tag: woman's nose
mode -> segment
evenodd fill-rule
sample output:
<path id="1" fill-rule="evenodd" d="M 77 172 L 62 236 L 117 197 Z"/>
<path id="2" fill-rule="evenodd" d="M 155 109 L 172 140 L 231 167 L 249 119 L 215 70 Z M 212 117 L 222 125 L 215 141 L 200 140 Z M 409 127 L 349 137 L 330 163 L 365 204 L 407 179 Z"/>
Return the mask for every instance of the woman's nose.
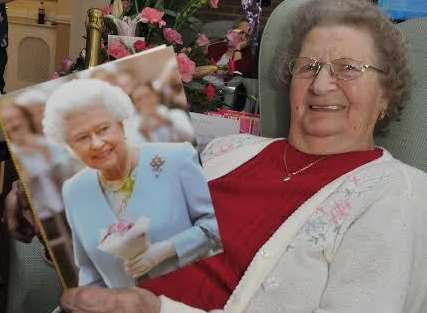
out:
<path id="1" fill-rule="evenodd" d="M 104 142 L 98 135 L 94 134 L 92 134 L 91 137 L 91 148 L 95 149 L 100 148 L 103 146 Z"/>
<path id="2" fill-rule="evenodd" d="M 317 74 L 313 79 L 312 83 L 310 87 L 311 90 L 314 94 L 321 95 L 334 90 L 337 88 L 336 82 L 336 78 L 334 76 L 333 71 L 330 64 L 323 64 L 323 65 L 320 69 Z"/>

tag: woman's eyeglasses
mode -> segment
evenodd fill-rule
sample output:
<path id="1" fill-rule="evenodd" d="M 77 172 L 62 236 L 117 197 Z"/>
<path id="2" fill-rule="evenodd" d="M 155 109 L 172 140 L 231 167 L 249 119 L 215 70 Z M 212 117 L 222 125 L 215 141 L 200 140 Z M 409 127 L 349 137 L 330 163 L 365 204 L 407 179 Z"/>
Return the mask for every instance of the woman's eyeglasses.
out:
<path id="1" fill-rule="evenodd" d="M 331 75 L 337 79 L 346 81 L 355 79 L 361 76 L 366 70 L 371 69 L 384 74 L 384 70 L 376 66 L 364 64 L 362 62 L 349 58 L 340 58 L 327 63 L 325 62 L 321 62 L 313 58 L 302 57 L 298 57 L 289 62 L 289 70 L 293 77 L 298 78 L 312 78 L 316 77 L 324 65 L 329 65 Z"/>

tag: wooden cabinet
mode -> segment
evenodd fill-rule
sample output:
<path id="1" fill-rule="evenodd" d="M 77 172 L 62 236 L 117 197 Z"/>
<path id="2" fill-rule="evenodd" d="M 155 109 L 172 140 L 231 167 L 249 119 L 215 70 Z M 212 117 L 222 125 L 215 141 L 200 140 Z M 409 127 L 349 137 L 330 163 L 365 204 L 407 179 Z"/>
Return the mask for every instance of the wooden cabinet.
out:
<path id="1" fill-rule="evenodd" d="M 5 77 L 6 79 L 6 90 L 11 91 L 46 81 L 55 70 L 55 66 L 57 39 L 57 25 L 38 25 L 35 20 L 29 18 L 17 17 L 9 17 L 9 35 L 8 60 Z"/>

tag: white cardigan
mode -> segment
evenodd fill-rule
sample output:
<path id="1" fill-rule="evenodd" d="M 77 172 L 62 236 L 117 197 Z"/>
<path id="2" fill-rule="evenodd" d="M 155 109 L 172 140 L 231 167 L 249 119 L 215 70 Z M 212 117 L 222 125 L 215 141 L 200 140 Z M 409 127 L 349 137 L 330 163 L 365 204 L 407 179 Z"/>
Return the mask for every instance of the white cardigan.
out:
<path id="1" fill-rule="evenodd" d="M 383 156 L 358 168 L 328 184 L 308 200 L 289 217 L 257 253 L 223 310 L 215 310 L 211 312 L 246 313 L 271 313 L 275 312 L 312 313 L 412 313 L 427 312 L 427 175 L 423 172 L 400 162 L 384 149 Z M 274 140 L 246 135 L 234 135 L 216 140 L 207 147 L 203 154 L 206 174 L 210 180 L 221 177 L 252 158 Z M 161 296 L 161 313 L 202 313 L 203 311 Z"/>

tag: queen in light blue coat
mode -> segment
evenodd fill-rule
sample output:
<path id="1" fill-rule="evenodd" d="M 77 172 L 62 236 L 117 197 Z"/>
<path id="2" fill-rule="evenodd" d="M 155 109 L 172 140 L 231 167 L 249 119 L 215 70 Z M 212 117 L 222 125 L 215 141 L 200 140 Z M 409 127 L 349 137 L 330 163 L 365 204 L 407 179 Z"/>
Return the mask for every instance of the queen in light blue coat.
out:
<path id="1" fill-rule="evenodd" d="M 103 285 L 109 287 L 127 287 L 135 284 L 135 277 L 153 277 L 166 273 L 209 255 L 220 248 L 220 240 L 215 216 L 206 180 L 203 175 L 194 149 L 189 143 L 148 143 L 138 147 L 129 146 L 126 142 L 123 121 L 133 113 L 131 100 L 121 89 L 95 79 L 80 79 L 66 83 L 53 93 L 47 102 L 43 123 L 45 133 L 49 138 L 67 145 L 72 151 L 87 167 L 65 182 L 63 192 L 67 218 L 72 232 L 75 260 L 76 264 L 79 269 L 79 285 Z M 119 222 L 134 222 L 142 216 L 149 218 L 149 232 L 150 244 L 147 250 L 126 262 L 99 249 L 100 231 Z"/>

